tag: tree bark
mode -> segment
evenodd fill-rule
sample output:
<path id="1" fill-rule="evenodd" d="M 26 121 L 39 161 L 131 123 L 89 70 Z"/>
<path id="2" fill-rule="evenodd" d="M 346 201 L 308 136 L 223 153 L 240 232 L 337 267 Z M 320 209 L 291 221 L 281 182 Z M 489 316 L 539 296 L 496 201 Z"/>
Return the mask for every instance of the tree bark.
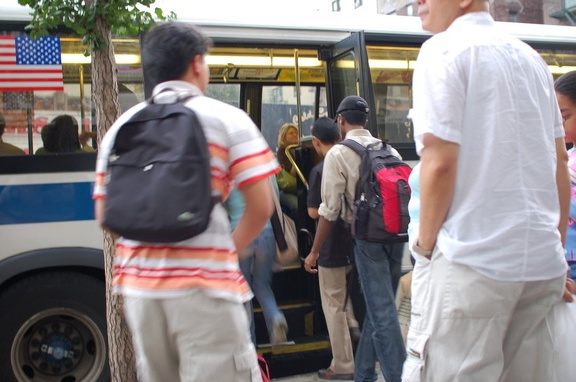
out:
<path id="1" fill-rule="evenodd" d="M 109 363 L 112 382 L 137 382 L 135 363 L 135 354 L 130 332 L 123 313 L 123 301 L 122 296 L 112 294 L 112 281 L 114 250 L 114 241 L 110 234 L 105 233 L 103 246 L 106 284 L 106 295 Z M 114 121 L 120 116 L 119 98 L 114 50 L 110 28 L 102 18 L 98 16 L 96 20 L 96 28 L 104 37 L 106 48 L 91 53 L 92 97 L 94 104 L 98 138 L 99 143 Z M 85 6 L 90 7 L 94 0 L 88 0 Z"/>

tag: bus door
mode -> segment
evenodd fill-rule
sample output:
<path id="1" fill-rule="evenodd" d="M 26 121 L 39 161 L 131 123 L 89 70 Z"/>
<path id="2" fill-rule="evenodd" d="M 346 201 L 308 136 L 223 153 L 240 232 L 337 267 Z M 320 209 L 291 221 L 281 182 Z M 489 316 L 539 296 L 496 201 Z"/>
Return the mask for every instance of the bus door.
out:
<path id="1" fill-rule="evenodd" d="M 356 32 L 349 37 L 335 44 L 331 48 L 321 51 L 320 57 L 326 61 L 326 68 L 327 72 L 326 79 L 327 96 L 329 112 L 330 116 L 335 117 L 335 113 L 339 104 L 346 96 L 353 95 L 357 95 L 365 99 L 370 107 L 375 104 L 370 70 L 366 45 L 364 36 L 364 32 Z M 368 128 L 374 136 L 377 136 L 376 121 L 376 117 L 375 113 L 369 113 Z"/>
<path id="2" fill-rule="evenodd" d="M 326 84 L 329 115 L 335 118 L 338 105 L 346 96 L 357 95 L 365 99 L 372 110 L 374 103 L 374 95 L 366 45 L 364 36 L 364 32 L 358 32 L 335 44 L 330 48 L 321 52 L 321 56 L 326 62 Z M 348 287 L 356 318 L 361 326 L 365 315 L 365 307 L 358 276 L 353 269 L 348 280 L 350 284 Z M 371 131 L 373 136 L 378 137 L 375 112 L 369 112 L 367 128 Z"/>

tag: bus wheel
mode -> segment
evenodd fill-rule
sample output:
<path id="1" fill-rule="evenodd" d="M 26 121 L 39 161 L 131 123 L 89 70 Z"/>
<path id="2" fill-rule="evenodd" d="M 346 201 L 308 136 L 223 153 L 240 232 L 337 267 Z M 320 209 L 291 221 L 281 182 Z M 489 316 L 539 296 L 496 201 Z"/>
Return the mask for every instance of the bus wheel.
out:
<path id="1" fill-rule="evenodd" d="M 104 382 L 110 379 L 107 354 L 105 299 L 105 287 L 103 282 L 87 275 L 68 272 L 53 272 L 36 275 L 25 279 L 11 286 L 0 295 L 0 373 L 3 381 L 34 382 Z"/>

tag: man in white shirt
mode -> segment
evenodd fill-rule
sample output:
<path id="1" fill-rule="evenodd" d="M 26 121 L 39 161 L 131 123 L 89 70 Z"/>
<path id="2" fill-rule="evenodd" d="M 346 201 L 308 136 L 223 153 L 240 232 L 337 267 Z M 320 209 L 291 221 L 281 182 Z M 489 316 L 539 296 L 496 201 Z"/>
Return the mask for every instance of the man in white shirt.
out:
<path id="1" fill-rule="evenodd" d="M 564 135 L 551 75 L 545 63 L 532 48 L 498 29 L 489 13 L 488 0 L 419 0 L 419 11 L 423 28 L 436 34 L 422 46 L 413 78 L 415 142 L 421 159 L 420 180 L 420 213 L 418 238 L 410 240 L 416 259 L 412 288 L 412 313 L 407 346 L 408 357 L 403 369 L 403 381 L 536 381 L 555 380 L 552 365 L 553 350 L 547 317 L 552 308 L 562 297 L 567 267 L 563 252 L 570 191 Z"/>
<path id="2" fill-rule="evenodd" d="M 366 315 L 363 322 L 361 337 L 357 347 L 354 363 L 354 382 L 371 382 L 377 380 L 375 362 L 379 362 L 382 374 L 387 382 L 399 382 L 405 357 L 404 344 L 396 312 L 395 299 L 396 290 L 401 273 L 401 266 L 404 244 L 400 243 L 370 242 L 354 237 L 354 257 L 366 305 Z M 361 158 L 353 149 L 341 144 L 336 144 L 327 152 L 324 161 L 321 188 L 321 202 L 318 212 L 320 218 L 313 245 L 305 262 L 305 269 L 310 272 L 318 259 L 320 250 L 329 232 L 339 217 L 351 224 L 353 219 L 353 208 L 357 184 L 360 179 L 359 171 Z M 362 98 L 357 96 L 347 96 L 341 102 L 337 110 L 335 119 L 346 139 L 352 140 L 365 147 L 381 141 L 371 135 L 370 131 L 366 129 L 369 111 L 368 103 Z M 330 376 L 320 374 L 320 379 L 338 379 Z M 400 158 L 399 152 L 392 148 L 392 153 Z M 342 380 L 349 376 L 341 375 Z"/>

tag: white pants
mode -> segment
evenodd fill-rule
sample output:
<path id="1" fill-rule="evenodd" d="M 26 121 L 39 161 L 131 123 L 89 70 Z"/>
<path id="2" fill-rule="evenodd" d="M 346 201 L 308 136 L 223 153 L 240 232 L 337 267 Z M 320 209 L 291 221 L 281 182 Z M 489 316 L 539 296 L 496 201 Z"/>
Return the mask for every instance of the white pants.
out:
<path id="1" fill-rule="evenodd" d="M 136 353 L 138 378 L 142 382 L 205 382 L 224 381 L 261 382 L 261 377 L 254 346 L 250 338 L 247 314 L 242 304 L 209 297 L 203 292 L 198 290 L 183 298 L 155 299 L 124 297 L 124 309 L 127 321 L 131 330 Z"/>
<path id="2" fill-rule="evenodd" d="M 565 276 L 546 281 L 522 282 L 505 282 L 489 279 L 468 267 L 450 262 L 436 248 L 430 260 L 418 255 L 413 273 L 412 290 L 412 312 L 407 341 L 407 359 L 404 365 L 402 381 L 407 382 L 424 381 L 433 382 L 533 382 L 554 381 L 553 358 L 553 322 L 549 318 L 552 306 L 562 298 Z"/>

